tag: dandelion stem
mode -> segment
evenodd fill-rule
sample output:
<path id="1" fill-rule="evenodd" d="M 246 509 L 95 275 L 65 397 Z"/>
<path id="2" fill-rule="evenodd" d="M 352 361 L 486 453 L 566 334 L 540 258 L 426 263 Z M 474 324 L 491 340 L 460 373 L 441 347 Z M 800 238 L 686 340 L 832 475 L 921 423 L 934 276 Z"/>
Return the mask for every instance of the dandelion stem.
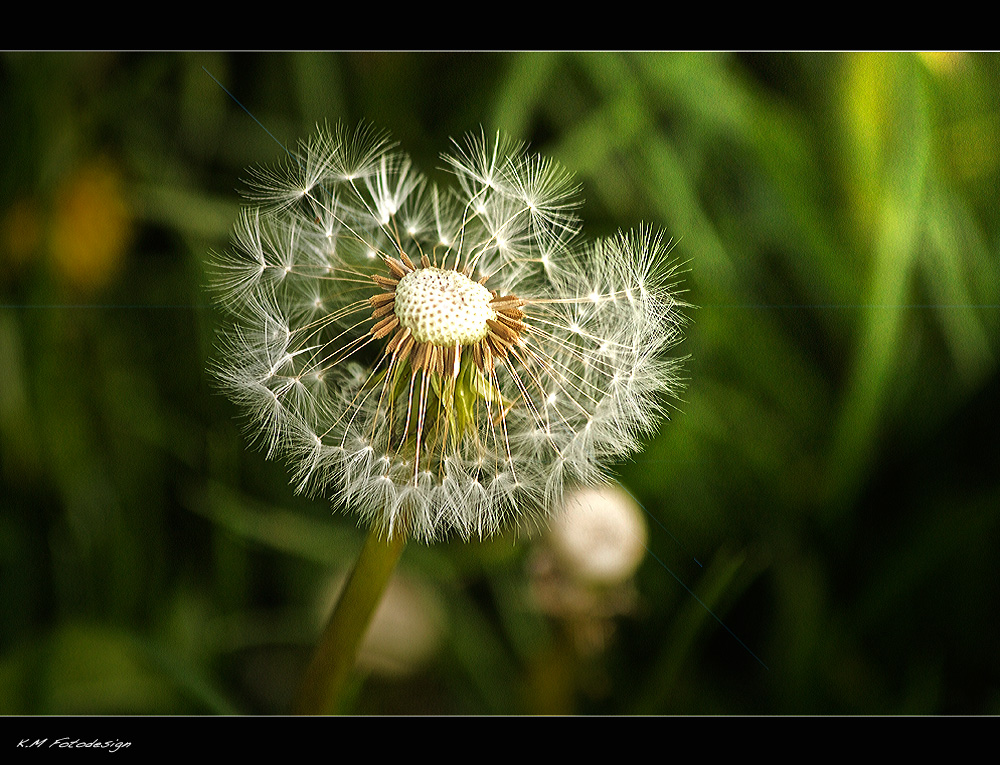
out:
<path id="1" fill-rule="evenodd" d="M 343 588 L 309 665 L 294 705 L 294 713 L 304 715 L 332 714 L 336 713 L 356 658 L 357 652 L 371 619 L 406 543 L 406 536 L 398 532 L 387 538 L 375 527 L 369 534 L 356 563 Z"/>

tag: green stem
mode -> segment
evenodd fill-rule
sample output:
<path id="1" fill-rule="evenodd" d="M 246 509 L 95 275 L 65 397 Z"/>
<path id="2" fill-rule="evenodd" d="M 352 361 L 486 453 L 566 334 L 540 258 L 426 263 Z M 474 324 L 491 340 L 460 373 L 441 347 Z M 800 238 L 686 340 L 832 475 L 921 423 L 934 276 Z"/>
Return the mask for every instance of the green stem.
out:
<path id="1" fill-rule="evenodd" d="M 406 543 L 405 535 L 397 533 L 387 540 L 374 528 L 370 533 L 355 565 L 343 588 L 308 668 L 294 706 L 294 713 L 304 715 L 333 714 L 337 712 L 344 688 L 354 666 L 357 652 L 371 619 Z"/>

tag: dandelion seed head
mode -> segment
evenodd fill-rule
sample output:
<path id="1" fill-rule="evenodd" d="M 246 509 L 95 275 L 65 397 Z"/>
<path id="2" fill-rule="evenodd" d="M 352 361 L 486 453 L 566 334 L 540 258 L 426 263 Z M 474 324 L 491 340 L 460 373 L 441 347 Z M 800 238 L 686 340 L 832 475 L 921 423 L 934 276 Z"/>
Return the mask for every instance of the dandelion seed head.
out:
<path id="1" fill-rule="evenodd" d="M 247 429 L 270 455 L 286 457 L 298 490 L 327 496 L 381 530 L 431 541 L 450 536 L 485 537 L 512 527 L 530 529 L 545 525 L 569 486 L 600 481 L 607 463 L 629 455 L 658 427 L 678 386 L 678 361 L 665 355 L 680 339 L 684 320 L 673 282 L 676 267 L 662 238 L 646 228 L 589 244 L 579 238 L 577 187 L 567 171 L 501 135 L 472 134 L 443 157 L 457 184 L 453 189 L 431 185 L 381 133 L 321 128 L 283 168 L 252 171 L 250 202 L 237 221 L 232 250 L 214 259 L 217 302 L 227 316 L 213 370 L 222 386 L 247 415 Z"/>

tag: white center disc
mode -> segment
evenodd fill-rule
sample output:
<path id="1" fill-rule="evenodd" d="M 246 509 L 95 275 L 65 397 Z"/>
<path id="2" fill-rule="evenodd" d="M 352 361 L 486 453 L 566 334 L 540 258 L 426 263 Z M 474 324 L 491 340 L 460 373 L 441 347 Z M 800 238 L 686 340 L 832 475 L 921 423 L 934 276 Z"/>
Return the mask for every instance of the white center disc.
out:
<path id="1" fill-rule="evenodd" d="M 416 341 L 439 346 L 467 345 L 480 341 L 487 333 L 487 320 L 496 319 L 496 313 L 489 304 L 493 294 L 482 285 L 455 271 L 429 267 L 416 270 L 403 276 L 397 285 L 394 311 L 402 326 L 408 328 Z"/>

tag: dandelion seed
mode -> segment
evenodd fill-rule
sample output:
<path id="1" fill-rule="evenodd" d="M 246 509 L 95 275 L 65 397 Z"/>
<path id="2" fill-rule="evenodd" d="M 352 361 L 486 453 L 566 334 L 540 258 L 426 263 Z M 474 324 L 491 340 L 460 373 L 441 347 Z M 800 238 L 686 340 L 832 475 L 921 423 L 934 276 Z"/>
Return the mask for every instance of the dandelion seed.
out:
<path id="1" fill-rule="evenodd" d="M 660 422 L 679 386 L 678 361 L 664 354 L 679 341 L 683 322 L 667 241 L 647 229 L 588 244 L 578 239 L 577 190 L 569 173 L 505 137 L 472 136 L 443 158 L 458 182 L 452 191 L 431 186 L 381 134 L 324 129 L 300 147 L 296 160 L 277 170 L 254 172 L 250 203 L 237 222 L 233 251 L 217 258 L 217 298 L 232 320 L 222 336 L 215 373 L 227 391 L 249 414 L 249 429 L 271 455 L 280 453 L 290 461 L 299 490 L 329 493 L 373 527 L 423 540 L 490 535 L 512 526 L 531 527 L 545 523 L 568 485 L 602 481 L 604 464 L 634 452 Z"/>

